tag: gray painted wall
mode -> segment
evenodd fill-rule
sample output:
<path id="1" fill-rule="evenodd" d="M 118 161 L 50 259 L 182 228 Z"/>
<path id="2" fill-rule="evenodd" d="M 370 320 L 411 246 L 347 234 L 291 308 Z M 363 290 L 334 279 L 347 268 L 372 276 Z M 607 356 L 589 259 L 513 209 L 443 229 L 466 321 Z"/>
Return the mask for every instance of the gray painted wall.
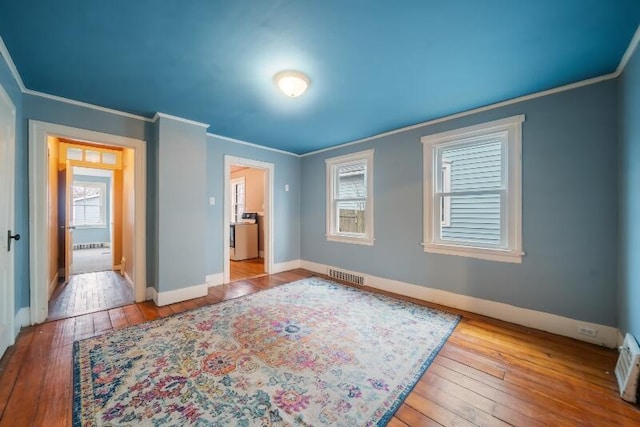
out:
<path id="1" fill-rule="evenodd" d="M 620 129 L 622 145 L 620 251 L 626 261 L 638 256 L 639 229 L 632 221 L 640 211 L 636 187 L 639 173 L 638 124 L 632 120 L 640 110 L 638 53 L 626 69 L 620 85 L 621 128 L 617 127 L 618 116 L 617 81 L 610 81 L 394 135 L 358 145 L 301 159 L 212 137 L 206 143 L 206 180 L 204 245 L 206 275 L 222 272 L 223 228 L 223 155 L 227 154 L 275 163 L 275 263 L 301 258 L 468 295 L 615 326 L 617 302 L 620 308 L 620 327 L 640 335 L 638 310 L 632 304 L 640 299 L 638 287 L 640 273 L 628 262 L 620 263 L 620 298 L 616 302 L 617 212 L 617 137 Z M 422 234 L 422 157 L 421 136 L 522 113 L 526 114 L 523 147 L 523 226 L 525 257 L 521 265 L 508 264 L 424 253 L 419 245 Z M 28 217 L 28 118 L 147 140 L 148 160 L 147 263 L 149 283 L 158 283 L 159 185 L 159 154 L 157 130 L 152 123 L 21 93 L 4 61 L 0 59 L 0 84 L 9 94 L 17 108 L 16 185 L 16 230 L 24 237 L 16 248 L 16 309 L 29 306 Z M 329 242 L 324 238 L 324 158 L 375 146 L 375 207 L 376 243 L 371 247 Z M 206 205 L 208 196 L 216 197 L 216 206 Z M 284 184 L 290 184 L 290 192 L 284 192 Z"/>
<path id="2" fill-rule="evenodd" d="M 602 83 L 531 100 L 426 127 L 410 130 L 363 143 L 304 157 L 302 162 L 301 233 L 302 259 L 471 296 L 612 326 L 616 325 L 617 201 L 617 81 L 607 81 Z M 440 254 L 426 254 L 420 245 L 423 233 L 422 219 L 422 136 L 512 116 L 526 114 L 523 130 L 523 242 L 526 255 L 521 264 L 502 263 Z M 325 158 L 375 148 L 374 167 L 375 243 L 372 247 L 327 241 L 325 237 Z"/>
<path id="3" fill-rule="evenodd" d="M 101 182 L 106 184 L 106 198 L 105 215 L 106 227 L 90 227 L 76 228 L 73 233 L 73 244 L 85 243 L 110 242 L 111 238 L 110 231 L 111 233 L 111 186 L 109 178 L 76 174 L 73 177 L 74 181 L 91 182 Z"/>
<path id="4" fill-rule="evenodd" d="M 0 83 L 11 95 L 18 108 L 18 122 L 16 130 L 16 205 L 15 209 L 16 229 L 22 236 L 20 243 L 16 248 L 16 289 L 15 302 L 16 314 L 19 309 L 30 305 L 29 282 L 29 232 L 28 228 L 29 210 L 28 187 L 29 183 L 28 160 L 28 123 L 29 119 L 65 125 L 134 138 L 144 139 L 151 126 L 148 122 L 57 101 L 28 94 L 20 94 L 19 90 L 4 61 L 0 59 Z"/>
<path id="5" fill-rule="evenodd" d="M 621 159 L 620 192 L 620 263 L 618 305 L 619 311 L 618 324 L 622 333 L 630 332 L 639 340 L 640 338 L 640 188 L 640 53 L 637 49 L 625 70 L 620 81 L 620 115 Z"/>
<path id="6" fill-rule="evenodd" d="M 207 258 L 206 262 L 208 275 L 223 272 L 223 253 L 224 245 L 229 243 L 223 241 L 223 234 L 225 225 L 223 212 L 224 204 L 224 156 L 228 155 L 271 163 L 275 165 L 274 179 L 274 263 L 300 259 L 300 159 L 294 156 L 236 143 L 220 138 L 208 136 L 207 141 L 207 199 L 214 196 L 217 203 L 213 206 L 207 206 L 206 247 Z M 289 192 L 285 191 L 285 184 L 289 184 Z"/>
<path id="7" fill-rule="evenodd" d="M 158 209 L 157 213 L 158 229 L 157 239 L 158 245 L 158 254 L 157 265 L 158 277 L 157 290 L 163 292 L 198 285 L 205 283 L 206 270 L 205 263 L 205 237 L 203 232 L 206 228 L 206 143 L 206 128 L 166 118 L 159 118 L 158 123 L 157 145 L 158 155 L 157 171 L 158 175 Z"/>

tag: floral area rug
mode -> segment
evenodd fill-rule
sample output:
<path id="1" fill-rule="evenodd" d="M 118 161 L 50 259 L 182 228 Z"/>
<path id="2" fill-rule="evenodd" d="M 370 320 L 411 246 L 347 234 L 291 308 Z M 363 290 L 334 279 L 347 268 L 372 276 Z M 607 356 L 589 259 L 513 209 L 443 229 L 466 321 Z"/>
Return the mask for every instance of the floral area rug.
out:
<path id="1" fill-rule="evenodd" d="M 239 298 L 201 308 L 74 343 L 74 426 L 112 425 L 281 426 L 297 425 L 366 426 L 385 425 L 427 368 L 458 322 L 460 316 L 366 292 L 318 278 L 309 278 Z"/>

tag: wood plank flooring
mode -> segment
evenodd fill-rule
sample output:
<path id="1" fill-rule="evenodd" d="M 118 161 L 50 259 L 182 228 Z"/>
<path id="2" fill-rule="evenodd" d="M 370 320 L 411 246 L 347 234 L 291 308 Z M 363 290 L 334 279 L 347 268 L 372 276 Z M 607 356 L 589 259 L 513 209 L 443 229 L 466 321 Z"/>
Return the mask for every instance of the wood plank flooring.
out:
<path id="1" fill-rule="evenodd" d="M 464 315 L 462 320 L 434 361 L 390 421 L 388 426 L 544 426 L 636 426 L 640 425 L 640 409 L 621 400 L 618 396 L 613 370 L 617 356 L 615 351 L 547 333 L 465 312 L 449 309 Z M 105 332 L 251 293 L 313 275 L 305 269 L 273 274 L 211 288 L 207 296 L 163 307 L 157 307 L 151 301 L 23 328 L 16 342 L 0 361 L 0 426 L 70 426 L 72 413 L 72 342 Z"/>
<path id="2" fill-rule="evenodd" d="M 230 280 L 235 281 L 243 279 L 252 278 L 261 275 L 265 274 L 264 263 L 264 258 L 254 258 L 256 259 L 251 259 L 239 261 L 230 260 Z"/>
<path id="3" fill-rule="evenodd" d="M 119 274 L 112 271 L 103 271 L 91 273 L 76 274 L 65 284 L 60 285 L 53 293 L 49 303 L 49 315 L 48 320 L 54 320 L 108 309 L 134 303 L 133 291 L 124 278 Z"/>

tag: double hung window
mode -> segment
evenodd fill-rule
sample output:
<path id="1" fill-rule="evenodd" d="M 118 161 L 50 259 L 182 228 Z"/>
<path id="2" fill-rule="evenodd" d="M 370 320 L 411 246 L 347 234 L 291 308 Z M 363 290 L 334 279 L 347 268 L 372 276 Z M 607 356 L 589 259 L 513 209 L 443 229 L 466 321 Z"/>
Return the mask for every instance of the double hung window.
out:
<path id="1" fill-rule="evenodd" d="M 522 262 L 521 220 L 521 124 L 524 120 L 524 115 L 444 133 L 422 137 L 424 158 L 424 251 L 510 262 Z"/>
<path id="2" fill-rule="evenodd" d="M 357 153 L 333 158 L 326 160 L 327 192 L 327 230 L 326 234 L 328 240 L 370 245 L 373 243 L 373 149 Z"/>
<path id="3" fill-rule="evenodd" d="M 73 209 L 73 225 L 81 228 L 98 227 L 106 227 L 106 184 L 97 182 L 84 182 L 74 181 L 72 187 Z"/>

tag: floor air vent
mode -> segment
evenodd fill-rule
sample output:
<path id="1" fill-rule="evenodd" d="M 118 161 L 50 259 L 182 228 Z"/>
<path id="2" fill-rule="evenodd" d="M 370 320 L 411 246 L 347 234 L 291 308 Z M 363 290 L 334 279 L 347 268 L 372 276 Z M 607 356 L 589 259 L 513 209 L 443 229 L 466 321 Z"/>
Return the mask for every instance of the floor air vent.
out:
<path id="1" fill-rule="evenodd" d="M 359 285 L 364 285 L 364 276 L 359 275 L 352 273 L 334 269 L 330 268 L 328 271 L 328 275 L 333 278 L 347 282 L 353 283 Z"/>
<path id="2" fill-rule="evenodd" d="M 615 372 L 619 387 L 621 397 L 625 400 L 634 403 L 637 401 L 637 394 L 638 380 L 640 372 L 640 349 L 636 341 L 632 335 L 627 333 L 622 346 L 620 349 L 620 354 L 615 368 Z"/>

